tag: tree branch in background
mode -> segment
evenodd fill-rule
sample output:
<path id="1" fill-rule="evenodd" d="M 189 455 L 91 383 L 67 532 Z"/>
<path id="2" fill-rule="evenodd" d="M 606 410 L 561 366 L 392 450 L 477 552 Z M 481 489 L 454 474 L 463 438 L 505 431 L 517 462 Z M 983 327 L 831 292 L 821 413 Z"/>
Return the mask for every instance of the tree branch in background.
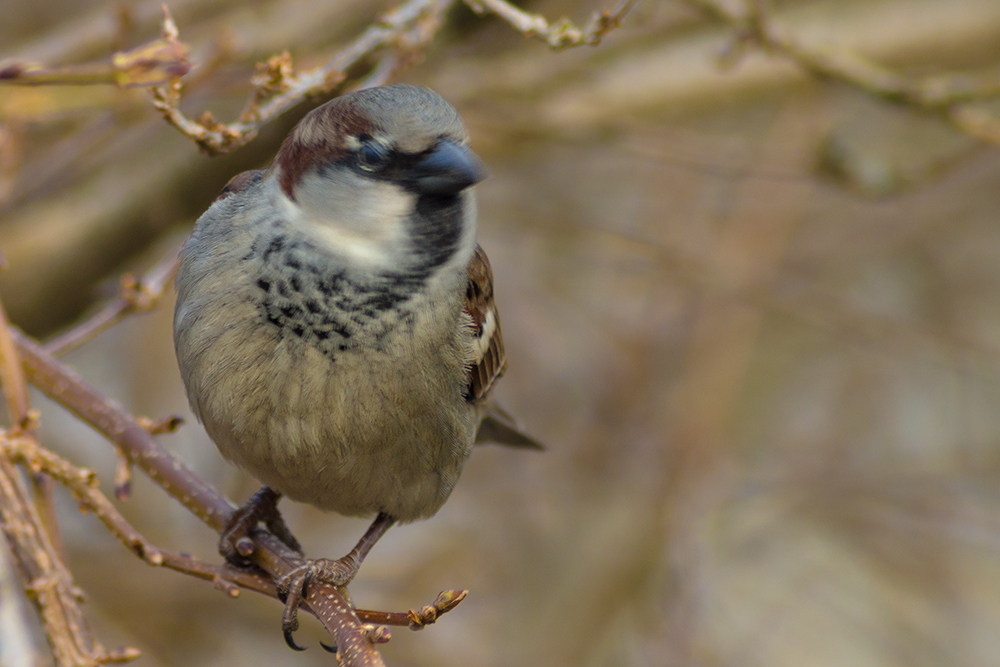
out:
<path id="1" fill-rule="evenodd" d="M 30 410 L 24 372 L 6 318 L 0 305 L 0 375 L 13 427 L 3 433 L 0 461 L 0 524 L 29 599 L 35 607 L 56 661 L 59 666 L 85 667 L 130 661 L 140 655 L 136 649 L 126 648 L 108 652 L 94 638 L 79 607 L 82 597 L 50 533 L 54 530 L 54 526 L 45 526 L 14 464 L 16 457 L 10 450 L 11 436 L 23 442 L 34 441 L 34 417 Z M 29 465 L 29 473 L 39 473 L 40 469 L 32 470 Z"/>
<path id="2" fill-rule="evenodd" d="M 457 0 L 410 0 L 384 16 L 322 66 L 303 73 L 295 73 L 291 55 L 286 51 L 258 64 L 252 82 L 253 88 L 237 121 L 229 124 L 219 123 L 208 110 L 195 120 L 180 112 L 182 77 L 192 68 L 188 60 L 189 47 L 180 41 L 177 27 L 164 4 L 161 38 L 130 51 L 117 53 L 106 63 L 52 67 L 14 62 L 0 66 L 0 82 L 24 85 L 113 83 L 122 86 L 150 86 L 154 105 L 168 122 L 194 141 L 208 154 L 229 153 L 252 140 L 261 127 L 307 98 L 332 92 L 347 79 L 348 71 L 376 52 L 386 50 L 357 87 L 371 87 L 389 82 L 402 70 L 419 60 L 443 24 L 444 14 Z M 526 36 L 540 39 L 556 49 L 584 45 L 598 45 L 606 34 L 617 27 L 637 0 L 622 0 L 615 9 L 596 12 L 582 30 L 564 18 L 551 24 L 543 16 L 525 12 L 503 0 L 467 0 L 466 4 L 477 14 L 494 13 Z"/>
<path id="3" fill-rule="evenodd" d="M 995 74 L 981 77 L 961 75 L 946 75 L 920 78 L 907 76 L 876 64 L 858 54 L 821 45 L 808 44 L 774 24 L 764 0 L 746 0 L 738 6 L 718 0 L 684 0 L 690 5 L 735 28 L 737 32 L 732 48 L 725 56 L 725 64 L 734 64 L 747 48 L 755 45 L 768 52 L 786 57 L 817 76 L 844 82 L 889 102 L 905 105 L 941 116 L 959 130 L 980 140 L 1000 146 L 1000 119 L 977 107 L 974 103 L 1000 97 L 1000 75 Z"/>
<path id="4" fill-rule="evenodd" d="M 208 111 L 196 120 L 188 119 L 179 109 L 181 90 L 180 76 L 152 91 L 155 106 L 169 123 L 194 140 L 206 153 L 213 154 L 230 152 L 252 140 L 262 126 L 307 98 L 331 92 L 346 80 L 348 70 L 370 55 L 382 49 L 389 49 L 358 87 L 370 87 L 387 83 L 400 71 L 419 59 L 442 25 L 445 13 L 456 0 L 411 0 L 389 13 L 321 67 L 299 74 L 295 74 L 290 53 L 284 52 L 259 65 L 253 80 L 254 88 L 237 122 L 228 124 L 219 123 Z M 585 28 L 581 30 L 565 19 L 550 25 L 543 17 L 526 13 L 501 0 L 468 0 L 467 4 L 477 13 L 488 11 L 495 13 L 527 36 L 538 37 L 554 48 L 598 44 L 605 34 L 617 27 L 636 0 L 623 0 L 614 10 L 595 13 Z M 176 30 L 164 22 L 164 39 L 170 39 L 169 29 L 176 40 Z"/>
<path id="5" fill-rule="evenodd" d="M 32 86 L 59 84 L 79 85 L 96 84 L 112 84 L 122 87 L 145 87 L 163 84 L 186 74 L 191 68 L 189 60 L 189 47 L 177 39 L 176 27 L 169 31 L 166 26 L 174 26 L 169 13 L 164 5 L 164 33 L 161 38 L 127 51 L 114 53 L 108 61 L 55 67 L 17 61 L 0 63 L 0 83 Z"/>
<path id="6" fill-rule="evenodd" d="M 178 246 L 140 279 L 129 273 L 122 276 L 119 296 L 103 307 L 98 313 L 48 342 L 45 346 L 46 352 L 53 356 L 60 356 L 79 346 L 132 314 L 148 312 L 156 307 L 165 290 L 172 281 L 178 269 L 180 247 Z"/>
<path id="7" fill-rule="evenodd" d="M 595 12 L 584 28 L 578 28 L 565 17 L 551 24 L 543 16 L 523 11 L 504 0 L 466 0 L 466 4 L 477 14 L 492 13 L 500 17 L 525 36 L 539 39 L 555 49 L 586 45 L 597 46 L 608 32 L 618 27 L 624 17 L 637 0 L 622 0 L 615 9 Z"/>
<path id="8" fill-rule="evenodd" d="M 13 564 L 8 556 L 9 550 L 4 546 L 0 551 L 0 664 L 16 667 L 31 667 L 44 664 L 31 639 L 30 623 L 20 603 L 23 587 L 19 577 L 14 571 Z"/>
<path id="9" fill-rule="evenodd" d="M 286 52 L 274 57 L 258 67 L 254 80 L 254 88 L 237 122 L 226 125 L 219 122 L 207 111 L 197 120 L 188 119 L 179 109 L 181 86 L 180 76 L 167 85 L 152 90 L 154 104 L 168 122 L 190 137 L 208 154 L 230 152 L 252 140 L 263 125 L 307 98 L 331 92 L 346 80 L 348 70 L 376 51 L 387 47 L 411 53 L 410 59 L 399 58 L 391 53 L 382 57 L 409 62 L 428 45 L 442 24 L 444 13 L 455 0 L 412 0 L 385 15 L 352 43 L 340 51 L 324 65 L 304 73 L 295 74 L 290 55 Z M 376 65 L 374 69 L 383 75 L 366 80 L 366 85 L 378 85 L 387 81 L 396 68 L 385 69 Z M 164 27 L 165 36 L 169 28 L 165 20 Z"/>

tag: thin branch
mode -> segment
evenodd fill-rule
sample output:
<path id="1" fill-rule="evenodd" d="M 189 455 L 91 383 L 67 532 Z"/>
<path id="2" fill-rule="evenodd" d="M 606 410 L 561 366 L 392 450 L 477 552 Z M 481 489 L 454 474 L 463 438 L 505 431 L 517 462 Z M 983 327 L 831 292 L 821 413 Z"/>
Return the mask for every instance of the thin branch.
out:
<path id="1" fill-rule="evenodd" d="M 748 0 L 739 8 L 718 0 L 685 0 L 688 4 L 707 13 L 714 18 L 736 28 L 734 47 L 726 54 L 728 62 L 738 58 L 748 46 L 757 45 L 769 52 L 784 56 L 816 75 L 844 82 L 882 99 L 939 115 L 960 130 L 983 141 L 1000 145 L 1000 119 L 975 106 L 974 102 L 1000 97 L 1000 75 L 979 77 L 961 76 L 910 77 L 874 63 L 853 52 L 805 43 L 789 32 L 781 29 L 774 24 L 763 0 Z"/>
<path id="2" fill-rule="evenodd" d="M 554 49 L 559 49 L 584 45 L 597 46 L 607 33 L 620 26 L 622 20 L 637 0 L 622 0 L 614 9 L 595 12 L 584 28 L 578 28 L 565 17 L 551 24 L 542 15 L 526 12 L 504 0 L 465 0 L 466 4 L 477 14 L 491 12 L 504 20 L 525 36 L 539 39 Z"/>
<path id="3" fill-rule="evenodd" d="M 255 573 L 237 570 L 224 565 L 218 566 L 205 563 L 187 555 L 168 552 L 155 546 L 140 534 L 117 510 L 107 497 L 99 491 L 96 476 L 92 470 L 78 468 L 28 437 L 10 437 L 7 432 L 0 430 L 0 447 L 11 461 L 25 466 L 33 471 L 46 473 L 69 489 L 74 495 L 83 511 L 93 513 L 122 544 L 149 565 L 165 567 L 214 582 L 217 587 L 231 597 L 237 597 L 239 592 L 238 585 L 276 597 L 274 586 L 265 578 Z"/>
<path id="4" fill-rule="evenodd" d="M 119 296 L 107 304 L 95 315 L 47 343 L 45 347 L 46 352 L 54 356 L 59 356 L 77 347 L 131 315 L 150 311 L 158 305 L 166 288 L 172 281 L 179 267 L 179 245 L 139 280 L 129 273 L 122 276 Z M 126 500 L 131 494 L 131 464 L 128 458 L 119 451 L 115 479 L 115 493 L 117 500 Z M 140 424 L 153 435 L 172 431 L 184 422 L 180 417 L 172 416 L 158 422 L 140 419 Z"/>
<path id="5" fill-rule="evenodd" d="M 32 413 L 25 379 L 18 355 L 9 334 L 9 323 L 4 309 L 0 304 L 0 380 L 14 432 L 34 438 L 34 427 Z M 35 507 L 52 547 L 61 560 L 65 560 L 65 552 L 59 529 L 53 494 L 52 481 L 39 471 L 31 471 L 29 477 L 31 492 Z"/>
<path id="6" fill-rule="evenodd" d="M 35 607 L 56 661 L 62 667 L 95 667 L 102 664 L 125 662 L 139 657 L 139 652 L 131 647 L 108 652 L 95 640 L 88 627 L 79 606 L 82 594 L 73 584 L 72 575 L 58 557 L 22 484 L 15 468 L 7 458 L 0 457 L 0 526 L 6 538 L 29 599 Z"/>
<path id="7" fill-rule="evenodd" d="M 12 430 L 31 438 L 35 438 L 33 416 L 29 399 L 27 386 L 20 360 L 10 335 L 10 325 L 4 308 L 0 303 L 0 379 L 12 424 Z M 45 544 L 52 549 L 51 556 L 60 561 L 66 561 L 65 550 L 59 527 L 54 498 L 53 482 L 46 474 L 38 471 L 30 471 L 28 476 L 33 504 L 33 508 L 46 534 L 47 540 Z"/>
<path id="8" fill-rule="evenodd" d="M 357 610 L 358 615 L 367 623 L 383 625 L 404 626 L 414 630 L 420 630 L 433 623 L 442 615 L 453 609 L 466 598 L 468 591 L 449 590 L 440 592 L 432 605 L 426 605 L 417 611 L 411 610 L 405 613 L 362 610 Z"/>
<path id="9" fill-rule="evenodd" d="M 283 53 L 258 66 L 254 80 L 255 86 L 239 119 L 231 124 L 220 123 L 207 111 L 195 121 L 187 117 L 179 110 L 181 83 L 179 76 L 167 85 L 152 89 L 154 104 L 168 122 L 193 140 L 208 154 L 231 152 L 252 140 L 262 126 L 309 97 L 326 94 L 338 87 L 347 77 L 348 70 L 378 50 L 403 44 L 426 46 L 442 23 L 442 16 L 455 0 L 411 0 L 384 16 L 354 41 L 336 54 L 324 65 L 310 71 L 296 74 L 289 54 Z M 435 26 L 433 30 L 426 30 L 429 25 Z"/>
<path id="10" fill-rule="evenodd" d="M 11 336 L 10 325 L 2 305 L 0 305 L 0 381 L 2 385 L 3 393 L 12 423 L 12 428 L 19 433 L 32 428 L 31 419 L 31 413 L 25 374 L 19 358 L 15 344 Z"/>
<path id="11" fill-rule="evenodd" d="M 62 84 L 71 85 L 111 84 L 121 87 L 145 87 L 163 84 L 187 73 L 191 68 L 189 60 L 189 47 L 177 39 L 176 26 L 169 30 L 173 23 L 164 5 L 164 33 L 161 38 L 127 51 L 114 53 L 108 61 L 69 65 L 56 67 L 18 61 L 0 62 L 0 84 L 33 86 Z"/>
<path id="12" fill-rule="evenodd" d="M 45 526 L 10 457 L 0 455 L 0 524 L 28 596 L 35 608 L 58 665 L 87 667 L 135 659 L 140 654 L 136 649 L 128 648 L 107 652 L 93 636 L 79 607 L 82 593 L 77 589 L 49 531 L 53 526 Z M 19 354 L 4 312 L 0 305 L 0 374 L 13 423 L 11 430 L 25 440 L 34 440 L 34 424 L 27 398 L 25 376 L 19 360 Z"/>
<path id="13" fill-rule="evenodd" d="M 21 583 L 13 568 L 13 564 L 8 556 L 9 551 L 4 544 L 0 549 L 0 664 L 10 667 L 35 667 L 44 664 L 32 641 L 30 627 L 26 613 L 20 602 Z"/>
<path id="14" fill-rule="evenodd" d="M 60 356 L 86 342 L 131 314 L 148 312 L 157 306 L 165 290 L 171 283 L 178 269 L 180 247 L 178 246 L 140 279 L 128 273 L 122 277 L 119 296 L 107 304 L 95 315 L 45 344 L 45 351 L 52 356 Z"/>
<path id="15" fill-rule="evenodd" d="M 278 599 L 274 584 L 267 577 L 252 571 L 244 569 L 236 569 L 226 564 L 213 564 L 202 561 L 186 554 L 179 554 L 160 550 L 163 557 L 162 566 L 197 578 L 212 582 L 215 587 L 228 596 L 234 598 L 239 597 L 241 587 Z"/>
<path id="16" fill-rule="evenodd" d="M 149 564 L 157 566 L 162 564 L 163 559 L 158 550 L 126 521 L 103 493 L 98 490 L 96 475 L 92 470 L 77 468 L 61 457 L 41 446 L 31 437 L 12 437 L 7 433 L 0 430 L 0 445 L 9 460 L 22 465 L 35 472 L 45 472 L 70 490 L 78 501 L 80 508 L 93 514 L 128 548 Z"/>
<path id="17" fill-rule="evenodd" d="M 295 73 L 291 56 L 287 51 L 258 64 L 252 83 L 253 88 L 237 121 L 227 124 L 218 122 L 208 110 L 193 120 L 180 111 L 182 84 L 181 77 L 191 69 L 188 59 L 189 47 L 179 40 L 177 28 L 164 5 L 161 38 L 128 52 L 116 53 L 110 62 L 57 68 L 14 62 L 0 66 L 0 82 L 34 85 L 62 83 L 114 83 L 121 86 L 150 86 L 154 106 L 168 122 L 194 141 L 205 153 L 214 154 L 231 152 L 252 140 L 262 127 L 307 98 L 329 93 L 344 82 L 350 69 L 380 50 L 387 50 L 357 87 L 366 87 L 385 83 L 419 59 L 443 24 L 443 16 L 456 0 L 410 0 L 384 16 L 322 66 L 307 72 Z M 584 28 L 578 28 L 566 18 L 551 24 L 542 16 L 525 12 L 502 0 L 467 0 L 467 4 L 477 13 L 492 12 L 504 19 L 524 35 L 541 39 L 554 48 L 599 44 L 604 36 L 619 25 L 636 0 L 622 0 L 614 9 L 594 13 Z"/>

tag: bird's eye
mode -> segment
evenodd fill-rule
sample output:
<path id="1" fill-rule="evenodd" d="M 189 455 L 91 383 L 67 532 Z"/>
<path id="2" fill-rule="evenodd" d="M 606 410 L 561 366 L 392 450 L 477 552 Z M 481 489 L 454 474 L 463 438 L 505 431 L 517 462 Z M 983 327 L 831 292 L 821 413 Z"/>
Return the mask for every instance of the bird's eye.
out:
<path id="1" fill-rule="evenodd" d="M 371 172 L 375 171 L 384 165 L 388 157 L 389 153 L 387 148 L 381 144 L 373 140 L 368 140 L 361 145 L 357 152 L 359 165 L 362 170 Z"/>

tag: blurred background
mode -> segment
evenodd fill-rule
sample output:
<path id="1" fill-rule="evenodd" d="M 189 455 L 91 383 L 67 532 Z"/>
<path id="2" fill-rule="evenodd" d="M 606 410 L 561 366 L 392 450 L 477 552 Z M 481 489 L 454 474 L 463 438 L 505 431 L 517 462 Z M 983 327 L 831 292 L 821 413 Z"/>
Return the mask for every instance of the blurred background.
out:
<path id="1" fill-rule="evenodd" d="M 492 176 L 479 187 L 481 242 L 492 259 L 510 366 L 497 395 L 549 449 L 542 454 L 478 447 L 450 501 L 432 520 L 394 529 L 379 543 L 350 589 L 358 607 L 401 611 L 429 603 L 442 588 L 469 588 L 468 600 L 421 634 L 398 628 L 382 651 L 389 665 L 973 666 L 1000 665 L 1000 152 L 927 115 L 877 100 L 847 85 L 812 79 L 792 64 L 754 51 L 728 70 L 718 62 L 733 34 L 679 0 L 642 0 L 600 47 L 555 52 L 459 5 L 423 60 L 403 80 L 432 87 L 458 107 Z M 142 89 L 52 86 L 0 88 L 0 247 L 6 258 L 0 293 L 13 321 L 43 339 L 64 330 L 116 293 L 120 273 L 148 269 L 184 239 L 194 221 L 233 173 L 266 164 L 293 123 L 321 99 L 298 106 L 233 155 L 210 158 L 158 116 Z M 305 616 L 297 641 L 311 650 L 292 655 L 281 640 L 279 603 L 249 592 L 230 600 L 206 583 L 140 563 L 60 489 L 61 517 L 77 582 L 90 596 L 84 610 L 104 645 L 137 645 L 144 665 L 333 664 L 317 622 Z M 359 0 L 174 0 L 169 6 L 198 67 L 187 77 L 183 110 L 234 119 L 245 101 L 254 63 L 289 48 L 301 68 L 319 65 L 392 4 Z M 1000 66 L 1000 4 L 993 0 L 791 0 L 776 3 L 776 21 L 808 42 L 850 49 L 907 73 L 996 72 Z M 186 404 L 171 347 L 172 294 L 158 311 L 126 320 L 64 359 L 136 415 L 188 417 L 188 424 L 160 441 L 240 503 L 257 485 L 220 459 Z M 55 64 L 97 59 L 158 35 L 159 1 L 5 0 L 0 25 L 0 54 Z M 215 561 L 216 536 L 137 472 L 134 496 L 119 509 L 154 543 Z M 37 395 L 43 442 L 80 465 L 94 468 L 110 494 L 116 457 L 106 440 Z M 367 525 L 286 501 L 282 511 L 311 556 L 340 557 Z M 567 15 L 579 24 L 611 0 L 541 0 L 523 5 L 552 19 Z"/>

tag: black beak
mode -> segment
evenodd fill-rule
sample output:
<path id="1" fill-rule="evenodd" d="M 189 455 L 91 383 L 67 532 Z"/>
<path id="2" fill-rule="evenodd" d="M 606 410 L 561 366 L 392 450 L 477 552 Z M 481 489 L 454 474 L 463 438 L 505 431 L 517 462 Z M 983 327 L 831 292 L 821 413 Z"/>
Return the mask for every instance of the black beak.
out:
<path id="1" fill-rule="evenodd" d="M 454 195 L 484 179 L 487 174 L 486 169 L 481 160 L 469 149 L 447 140 L 441 140 L 432 151 L 420 159 L 413 168 L 413 183 L 416 191 L 422 194 L 447 195 Z"/>

